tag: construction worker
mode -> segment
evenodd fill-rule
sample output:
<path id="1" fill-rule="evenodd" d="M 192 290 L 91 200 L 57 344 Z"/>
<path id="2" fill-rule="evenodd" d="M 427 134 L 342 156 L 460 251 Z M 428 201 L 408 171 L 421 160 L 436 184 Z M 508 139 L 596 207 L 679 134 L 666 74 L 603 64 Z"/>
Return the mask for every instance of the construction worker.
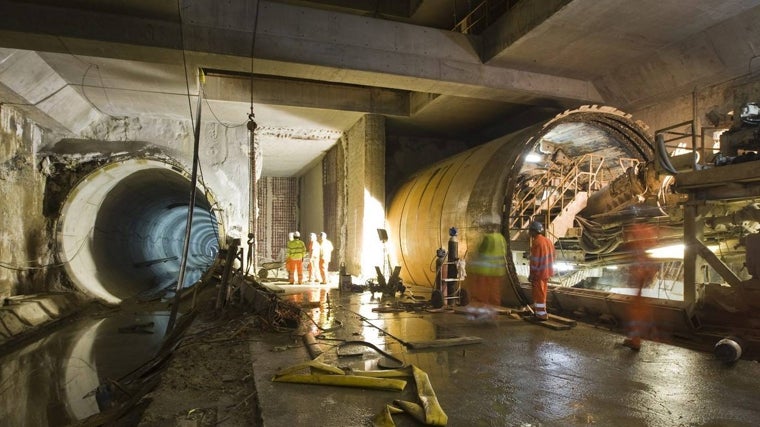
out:
<path id="1" fill-rule="evenodd" d="M 320 246 L 319 255 L 319 268 L 321 280 L 320 284 L 327 284 L 327 274 L 329 266 L 331 259 L 331 255 L 333 250 L 333 246 L 330 240 L 328 240 L 325 232 L 321 232 L 318 238 L 318 242 Z"/>
<path id="2" fill-rule="evenodd" d="M 300 233 L 297 231 L 293 233 L 293 240 L 289 241 L 287 245 L 287 258 L 289 264 L 287 268 L 288 272 L 289 283 L 293 285 L 296 274 L 298 278 L 298 284 L 303 284 L 303 259 L 306 253 L 306 248 L 304 242 L 300 240 Z"/>
<path id="3" fill-rule="evenodd" d="M 320 245 L 317 239 L 316 233 L 310 233 L 310 240 L 307 246 L 307 250 L 309 261 L 307 268 L 308 272 L 308 282 L 318 281 L 319 273 L 319 261 Z"/>
<path id="4" fill-rule="evenodd" d="M 284 260 L 285 267 L 289 275 L 292 268 L 292 264 L 288 255 L 288 244 L 293 240 L 294 232 L 288 232 L 288 239 L 285 246 L 281 248 L 278 257 L 278 259 Z"/>
<path id="5" fill-rule="evenodd" d="M 501 306 L 501 288 L 507 274 L 506 263 L 507 242 L 498 228 L 500 224 L 491 221 L 482 225 L 485 229 L 485 233 L 482 238 L 473 257 L 467 262 L 467 285 L 470 301 L 475 304 L 480 303 L 495 306 Z"/>
<path id="6" fill-rule="evenodd" d="M 532 243 L 530 249 L 530 269 L 529 280 L 532 286 L 532 294 L 534 305 L 534 319 L 541 321 L 548 320 L 547 301 L 548 280 L 554 273 L 553 267 L 554 263 L 554 244 L 544 235 L 545 231 L 543 224 L 537 221 L 532 221 L 529 226 L 529 232 Z"/>
<path id="7" fill-rule="evenodd" d="M 632 255 L 632 263 L 629 269 L 628 281 L 630 287 L 636 288 L 636 293 L 629 307 L 625 324 L 628 337 L 623 341 L 623 345 L 635 351 L 640 350 L 642 338 L 647 337 L 651 334 L 654 328 L 653 314 L 649 305 L 645 304 L 642 295 L 642 289 L 650 285 L 654 280 L 658 270 L 657 264 L 653 262 L 647 251 L 656 245 L 657 238 L 656 229 L 652 225 L 643 223 L 635 223 L 625 229 L 626 244 Z"/>

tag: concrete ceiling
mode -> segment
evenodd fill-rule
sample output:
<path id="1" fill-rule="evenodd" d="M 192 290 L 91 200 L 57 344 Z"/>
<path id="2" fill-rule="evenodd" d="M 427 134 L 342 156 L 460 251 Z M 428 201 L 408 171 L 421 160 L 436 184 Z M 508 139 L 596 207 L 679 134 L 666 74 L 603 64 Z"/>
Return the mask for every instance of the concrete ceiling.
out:
<path id="1" fill-rule="evenodd" d="M 253 96 L 254 111 L 260 130 L 265 176 L 299 175 L 365 113 L 386 115 L 389 135 L 438 137 L 476 142 L 486 140 L 513 117 L 528 117 L 531 110 L 547 112 L 588 103 L 609 104 L 630 111 L 682 93 L 753 71 L 752 59 L 760 54 L 760 0 L 639 0 L 558 0 L 494 2 L 502 7 L 470 35 L 450 30 L 474 2 L 447 0 L 368 1 L 328 0 L 313 1 L 119 0 L 71 0 L 62 5 L 56 0 L 0 0 L 0 102 L 17 105 L 45 126 L 71 137 L 85 136 L 94 123 L 123 118 L 150 120 L 189 120 L 197 96 L 196 69 L 207 70 L 202 120 L 219 122 L 231 128 L 244 126 Z"/>

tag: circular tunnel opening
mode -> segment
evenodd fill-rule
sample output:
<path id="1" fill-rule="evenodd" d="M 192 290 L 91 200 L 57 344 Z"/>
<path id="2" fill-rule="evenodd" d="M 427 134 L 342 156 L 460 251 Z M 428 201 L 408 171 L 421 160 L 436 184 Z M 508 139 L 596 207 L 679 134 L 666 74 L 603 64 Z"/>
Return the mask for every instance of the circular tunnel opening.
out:
<path id="1" fill-rule="evenodd" d="M 58 221 L 58 236 L 59 254 L 69 278 L 81 291 L 112 303 L 117 303 L 127 298 L 157 294 L 168 288 L 176 288 L 183 249 L 191 186 L 188 176 L 175 166 L 159 161 L 140 159 L 134 159 L 105 165 L 85 177 L 68 196 Z M 219 227 L 212 209 L 213 204 L 202 189 L 196 193 L 186 269 L 183 288 L 195 283 L 213 262 L 219 249 Z"/>

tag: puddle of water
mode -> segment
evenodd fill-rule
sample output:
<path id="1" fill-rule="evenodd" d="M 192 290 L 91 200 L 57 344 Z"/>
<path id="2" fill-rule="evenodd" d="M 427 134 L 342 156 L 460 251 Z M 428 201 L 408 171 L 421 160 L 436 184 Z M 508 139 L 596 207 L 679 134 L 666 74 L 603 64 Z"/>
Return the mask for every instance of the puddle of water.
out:
<path id="1" fill-rule="evenodd" d="M 82 319 L 0 358 L 0 417 L 5 425 L 17 426 L 32 425 L 63 425 L 86 418 L 100 411 L 95 391 L 99 384 L 109 380 L 118 380 L 155 356 L 162 342 L 168 319 L 169 312 L 138 314 L 120 314 L 108 318 Z M 152 326 L 133 327 L 137 325 L 148 325 L 152 322 Z"/>

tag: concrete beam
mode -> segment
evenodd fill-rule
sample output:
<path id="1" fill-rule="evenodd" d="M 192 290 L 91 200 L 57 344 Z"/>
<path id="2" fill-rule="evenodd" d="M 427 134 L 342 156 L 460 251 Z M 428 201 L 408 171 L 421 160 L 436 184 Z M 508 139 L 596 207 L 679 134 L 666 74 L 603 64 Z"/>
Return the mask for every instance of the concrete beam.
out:
<path id="1" fill-rule="evenodd" d="M 694 91 L 722 81 L 755 73 L 760 70 L 759 49 L 756 41 L 760 39 L 760 28 L 757 24 L 760 19 L 760 5 L 722 22 L 680 42 L 672 44 L 652 55 L 648 55 L 618 68 L 593 82 L 611 103 L 627 109 L 643 108 L 660 100 Z"/>
<path id="2" fill-rule="evenodd" d="M 252 2 L 233 0 L 221 6 L 214 0 L 191 1 L 184 12 L 182 32 L 177 22 L 57 7 L 21 4 L 7 0 L 0 0 L 0 43 L 7 47 L 166 63 L 176 63 L 179 49 L 184 48 L 202 66 L 245 71 L 246 58 L 250 58 L 254 37 L 251 29 L 256 26 L 254 55 L 258 64 L 263 63 L 279 75 L 309 79 L 311 72 L 328 77 L 315 79 L 337 82 L 496 100 L 509 97 L 528 104 L 543 104 L 550 100 L 570 103 L 603 101 L 596 89 L 587 81 L 482 64 L 470 37 L 457 33 L 371 18 L 325 11 L 272 2 L 260 1 L 258 20 Z"/>
<path id="3" fill-rule="evenodd" d="M 416 114 L 423 110 L 430 105 L 441 96 L 437 94 L 415 92 L 411 94 L 410 101 L 410 115 L 414 116 Z"/>
<path id="4" fill-rule="evenodd" d="M 484 63 L 488 63 L 491 59 L 498 58 L 501 53 L 554 14 L 573 0 L 543 0 L 536 2 L 524 1 L 518 3 L 482 33 L 483 52 L 481 56 Z"/>
<path id="5" fill-rule="evenodd" d="M 383 15 L 410 18 L 421 4 L 423 0 L 328 0 L 312 0 L 308 3 L 315 3 L 323 5 L 366 12 L 369 16 Z"/>
<path id="6" fill-rule="evenodd" d="M 286 79 L 257 75 L 252 80 L 250 76 L 222 74 L 210 72 L 205 77 L 204 93 L 207 99 L 214 101 L 251 102 L 251 82 L 253 82 L 253 102 L 260 104 L 292 106 L 399 116 L 409 116 L 410 93 L 405 91 L 312 81 Z"/>
<path id="7" fill-rule="evenodd" d="M 16 106 L 25 111 L 31 109 L 43 114 L 46 118 L 40 118 L 38 114 L 35 118 L 41 125 L 50 127 L 54 130 L 68 132 L 77 135 L 90 124 L 105 117 L 79 92 L 78 88 L 69 84 L 58 75 L 39 55 L 34 52 L 5 49 L 0 48 L 0 88 L 2 92 L 8 92 L 13 95 L 11 99 Z"/>

